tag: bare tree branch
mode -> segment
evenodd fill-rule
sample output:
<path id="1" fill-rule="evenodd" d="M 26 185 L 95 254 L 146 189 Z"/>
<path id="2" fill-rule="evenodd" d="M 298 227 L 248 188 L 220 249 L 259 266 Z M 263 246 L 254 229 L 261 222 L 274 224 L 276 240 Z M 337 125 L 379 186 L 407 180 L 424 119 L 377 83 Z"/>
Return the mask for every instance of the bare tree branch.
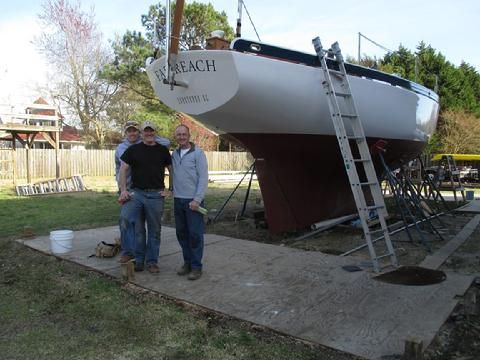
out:
<path id="1" fill-rule="evenodd" d="M 119 87 L 98 76 L 103 67 L 111 61 L 109 51 L 102 41 L 102 35 L 97 29 L 92 9 L 89 14 L 82 11 L 79 3 L 72 5 L 66 0 L 47 0 L 43 5 L 43 12 L 38 16 L 42 22 L 42 32 L 35 42 L 46 57 L 48 61 L 57 71 L 54 86 L 59 98 L 66 102 L 78 117 L 82 128 L 85 134 L 96 146 L 101 147 L 105 146 L 105 136 L 111 126 L 111 122 L 106 113 L 107 108 Z"/>

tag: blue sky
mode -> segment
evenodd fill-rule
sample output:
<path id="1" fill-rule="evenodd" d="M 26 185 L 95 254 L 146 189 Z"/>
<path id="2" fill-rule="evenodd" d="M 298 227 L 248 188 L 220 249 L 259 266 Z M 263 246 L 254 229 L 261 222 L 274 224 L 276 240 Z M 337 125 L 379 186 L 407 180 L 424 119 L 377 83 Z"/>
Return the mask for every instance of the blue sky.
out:
<path id="1" fill-rule="evenodd" d="M 391 50 L 396 50 L 400 44 L 413 51 L 422 40 L 444 55 L 453 64 L 458 65 L 463 60 L 480 70 L 480 49 L 477 38 L 480 33 L 480 0 L 406 0 L 402 1 L 374 0 L 344 0 L 340 8 L 340 2 L 316 0 L 281 1 L 277 0 L 244 1 L 263 42 L 313 53 L 311 39 L 318 35 L 326 46 L 338 40 L 344 54 L 357 57 L 358 48 L 358 31 Z M 41 0 L 25 0 L 21 1 L 2 1 L 0 8 L 0 47 L 2 51 L 0 58 L 0 104 L 29 102 L 32 93 L 45 86 L 48 78 L 45 74 L 47 67 L 42 58 L 31 44 L 32 37 L 39 31 L 37 16 L 41 11 Z M 121 35 L 128 29 L 143 30 L 140 23 L 141 14 L 147 13 L 149 5 L 157 2 L 142 0 L 80 0 L 83 9 L 87 10 L 94 6 L 95 18 L 106 39 L 112 39 L 115 33 Z M 212 0 L 215 9 L 226 12 L 233 28 L 237 15 L 237 0 Z M 361 52 L 370 56 L 383 56 L 386 52 L 362 39 Z M 244 10 L 242 35 L 246 38 L 257 39 L 253 29 Z"/>

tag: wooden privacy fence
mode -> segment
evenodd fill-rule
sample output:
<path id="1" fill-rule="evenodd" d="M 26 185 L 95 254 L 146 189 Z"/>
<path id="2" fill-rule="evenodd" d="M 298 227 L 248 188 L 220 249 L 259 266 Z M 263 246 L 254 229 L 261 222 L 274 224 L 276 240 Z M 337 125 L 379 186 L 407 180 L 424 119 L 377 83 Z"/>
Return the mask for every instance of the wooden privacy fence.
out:
<path id="1" fill-rule="evenodd" d="M 114 158 L 114 150 L 59 150 L 60 173 L 60 177 L 67 177 L 79 174 L 89 176 L 113 176 L 115 171 Z M 206 152 L 210 171 L 233 171 L 248 170 L 253 160 L 252 156 L 248 153 L 244 152 Z M 55 178 L 55 150 L 51 149 L 33 149 L 29 151 L 31 160 L 30 166 L 32 178 Z M 27 178 L 26 149 L 17 149 L 14 154 L 11 149 L 0 149 L 0 179 L 13 179 L 13 161 L 12 156 L 16 156 L 16 169 L 17 179 L 23 179 Z"/>

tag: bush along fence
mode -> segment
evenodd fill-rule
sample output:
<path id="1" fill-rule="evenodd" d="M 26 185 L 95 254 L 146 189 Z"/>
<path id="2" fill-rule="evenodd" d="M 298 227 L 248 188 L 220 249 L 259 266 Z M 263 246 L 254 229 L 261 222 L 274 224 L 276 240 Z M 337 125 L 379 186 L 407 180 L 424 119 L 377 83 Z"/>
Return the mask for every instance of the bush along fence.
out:
<path id="1" fill-rule="evenodd" d="M 114 176 L 115 169 L 114 160 L 114 150 L 59 150 L 60 177 L 67 177 L 75 175 L 94 176 Z M 248 170 L 253 161 L 252 156 L 246 152 L 206 152 L 208 162 L 210 171 L 241 171 Z M 30 152 L 30 170 L 32 178 L 55 178 L 56 161 L 55 156 L 55 150 L 51 149 L 32 149 Z M 18 149 L 14 152 L 10 149 L 0 149 L 0 179 L 13 179 L 13 167 L 14 165 L 13 156 L 16 156 L 16 179 L 25 179 L 27 175 L 26 149 Z"/>

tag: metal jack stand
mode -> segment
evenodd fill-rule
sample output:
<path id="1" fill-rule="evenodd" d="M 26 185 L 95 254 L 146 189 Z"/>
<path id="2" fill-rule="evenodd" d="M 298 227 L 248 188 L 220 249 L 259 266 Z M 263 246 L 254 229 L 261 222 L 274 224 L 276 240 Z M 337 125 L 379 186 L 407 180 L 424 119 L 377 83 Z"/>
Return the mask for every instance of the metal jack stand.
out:
<path id="1" fill-rule="evenodd" d="M 242 209 L 240 215 L 240 216 L 244 216 L 245 210 L 246 210 L 246 206 L 249 196 L 252 182 L 253 176 L 256 172 L 255 165 L 255 161 L 254 161 L 247 172 L 244 174 L 242 178 L 238 183 L 227 199 L 222 206 L 215 216 L 211 221 L 212 222 L 216 222 L 222 213 L 224 209 L 244 180 L 246 176 L 250 173 L 250 177 L 249 182 Z"/>
<path id="2" fill-rule="evenodd" d="M 451 210 L 432 178 L 431 175 L 426 173 L 424 164 L 421 158 L 419 157 L 420 166 L 421 166 L 422 177 L 422 181 L 418 189 L 418 193 L 423 195 L 424 199 L 428 200 L 432 199 L 438 212 L 442 212 L 438 205 L 439 199 L 445 212 L 447 212 Z"/>
<path id="3" fill-rule="evenodd" d="M 413 238 L 409 228 L 415 227 L 420 237 L 422 243 L 430 252 L 430 245 L 424 238 L 420 225 L 428 225 L 433 232 L 434 232 L 443 240 L 441 235 L 433 225 L 430 220 L 436 219 L 441 222 L 439 218 L 444 212 L 435 213 L 426 209 L 421 205 L 424 198 L 423 196 L 418 196 L 418 190 L 410 179 L 404 174 L 398 177 L 390 170 L 384 159 L 382 152 L 385 152 L 386 142 L 381 140 L 372 146 L 372 153 L 378 154 L 385 172 L 385 176 L 393 196 L 398 210 L 401 216 L 404 226 L 390 232 L 389 235 L 393 235 L 405 229 L 411 242 L 413 242 Z M 346 256 L 351 254 L 368 246 L 364 244 L 341 254 L 341 256 Z M 381 239 L 376 239 L 371 242 L 376 242 Z M 428 215 L 425 213 L 427 211 Z"/>
<path id="4" fill-rule="evenodd" d="M 390 186 L 399 212 L 410 240 L 413 242 L 412 236 L 409 230 L 409 220 L 413 223 L 420 237 L 420 241 L 428 251 L 432 251 L 430 245 L 424 237 L 422 231 L 419 226 L 421 224 L 427 225 L 431 231 L 433 233 L 437 234 L 442 241 L 444 239 L 430 220 L 435 213 L 428 206 L 422 197 L 418 195 L 418 190 L 407 176 L 403 173 L 399 173 L 398 177 L 394 175 L 387 165 L 381 152 L 379 152 L 380 159 L 385 170 L 385 174 Z"/>

